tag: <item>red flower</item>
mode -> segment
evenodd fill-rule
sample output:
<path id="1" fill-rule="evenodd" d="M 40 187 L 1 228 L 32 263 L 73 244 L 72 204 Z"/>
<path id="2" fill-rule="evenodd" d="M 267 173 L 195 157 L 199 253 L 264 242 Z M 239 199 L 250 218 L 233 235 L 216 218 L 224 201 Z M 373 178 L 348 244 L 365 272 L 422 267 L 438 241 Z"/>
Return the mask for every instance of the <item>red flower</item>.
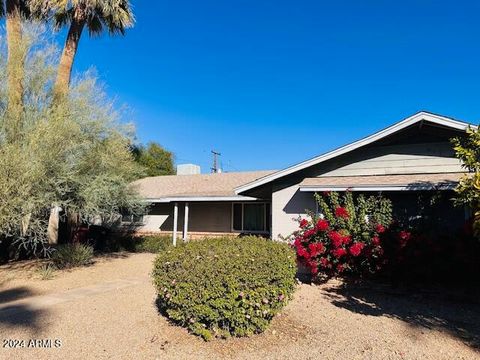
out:
<path id="1" fill-rule="evenodd" d="M 378 236 L 374 236 L 372 239 L 372 244 L 376 246 L 380 245 L 380 238 Z"/>
<path id="2" fill-rule="evenodd" d="M 346 250 L 342 248 L 339 248 L 334 250 L 333 249 L 332 254 L 337 258 L 339 258 L 347 254 L 347 251 Z"/>
<path id="3" fill-rule="evenodd" d="M 309 229 L 304 232 L 303 237 L 304 239 L 308 239 L 309 238 L 315 234 L 315 230 L 311 229 Z"/>
<path id="4" fill-rule="evenodd" d="M 304 228 L 308 225 L 308 221 L 305 219 L 301 219 L 300 222 L 300 227 L 303 228 Z"/>
<path id="5" fill-rule="evenodd" d="M 363 249 L 365 245 L 364 243 L 360 242 L 355 242 L 349 249 L 350 253 L 354 256 L 356 257 L 356 256 L 360 255 L 360 254 Z"/>
<path id="6" fill-rule="evenodd" d="M 329 191 L 324 191 L 323 194 L 325 196 L 329 196 L 331 192 Z"/>
<path id="7" fill-rule="evenodd" d="M 341 246 L 343 242 L 343 237 L 339 232 L 335 231 L 331 231 L 327 234 L 330 239 L 333 245 L 333 246 L 337 248 Z"/>
<path id="8" fill-rule="evenodd" d="M 381 224 L 377 224 L 375 228 L 376 232 L 380 234 L 384 232 L 385 232 L 385 227 Z"/>
<path id="9" fill-rule="evenodd" d="M 331 265 L 327 258 L 323 257 L 321 257 L 319 261 L 321 266 L 325 268 L 331 267 Z"/>
<path id="10" fill-rule="evenodd" d="M 308 246 L 310 253 L 311 257 L 315 257 L 319 254 L 323 253 L 325 249 L 322 243 L 310 243 Z"/>
<path id="11" fill-rule="evenodd" d="M 302 257 L 307 260 L 310 258 L 310 253 L 303 247 L 298 247 L 297 250 L 297 255 L 300 257 Z"/>
<path id="12" fill-rule="evenodd" d="M 302 245 L 302 239 L 300 237 L 296 237 L 293 243 L 293 245 L 296 249 L 297 248 Z"/>
<path id="13" fill-rule="evenodd" d="M 406 231 L 400 231 L 399 236 L 398 234 L 400 241 L 400 245 L 401 247 L 405 247 L 407 243 L 410 239 L 412 234 Z"/>
<path id="14" fill-rule="evenodd" d="M 309 268 L 312 275 L 316 275 L 318 272 L 318 264 L 314 261 L 309 261 L 307 264 L 307 265 Z"/>
<path id="15" fill-rule="evenodd" d="M 337 267 L 337 272 L 339 273 L 343 272 L 345 268 L 343 264 L 338 264 Z"/>
<path id="16" fill-rule="evenodd" d="M 343 237 L 342 242 L 342 243 L 346 245 L 350 243 L 351 241 L 352 240 L 350 235 L 347 235 Z"/>
<path id="17" fill-rule="evenodd" d="M 328 221 L 323 219 L 319 219 L 317 222 L 316 227 L 317 231 L 324 231 L 328 230 L 329 226 L 329 222 Z"/>
<path id="18" fill-rule="evenodd" d="M 337 207 L 335 210 L 335 216 L 338 217 L 346 219 L 349 217 L 348 211 L 345 208 L 341 207 Z"/>

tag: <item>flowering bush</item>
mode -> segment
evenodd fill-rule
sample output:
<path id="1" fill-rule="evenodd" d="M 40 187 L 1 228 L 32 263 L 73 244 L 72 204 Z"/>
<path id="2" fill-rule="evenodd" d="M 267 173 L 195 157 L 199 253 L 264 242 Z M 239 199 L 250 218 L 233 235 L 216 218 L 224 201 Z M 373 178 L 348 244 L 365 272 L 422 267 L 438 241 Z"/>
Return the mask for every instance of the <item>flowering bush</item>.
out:
<path id="1" fill-rule="evenodd" d="M 161 252 L 155 261 L 153 276 L 158 295 L 158 304 L 161 310 L 173 321 L 207 340 L 217 336 L 246 336 L 264 331 L 275 314 L 281 310 L 293 293 L 295 286 L 295 276 L 296 272 L 295 255 L 288 245 L 250 236 L 241 238 L 206 239 L 187 243 L 186 245 Z"/>
<path id="2" fill-rule="evenodd" d="M 322 195 L 316 195 L 320 214 L 310 214 L 308 219 L 299 219 L 300 230 L 296 232 L 293 244 L 296 251 L 298 260 L 305 265 L 313 276 L 321 275 L 336 276 L 345 273 L 354 273 L 359 274 L 367 272 L 372 273 L 378 270 L 382 266 L 384 250 L 382 246 L 381 235 L 388 229 L 392 222 L 392 206 L 389 200 L 379 196 L 366 197 L 360 194 L 356 199 L 350 191 L 341 195 L 335 192 L 329 192 Z M 409 237 L 409 233 L 404 231 L 399 233 L 400 240 L 406 243 Z"/>

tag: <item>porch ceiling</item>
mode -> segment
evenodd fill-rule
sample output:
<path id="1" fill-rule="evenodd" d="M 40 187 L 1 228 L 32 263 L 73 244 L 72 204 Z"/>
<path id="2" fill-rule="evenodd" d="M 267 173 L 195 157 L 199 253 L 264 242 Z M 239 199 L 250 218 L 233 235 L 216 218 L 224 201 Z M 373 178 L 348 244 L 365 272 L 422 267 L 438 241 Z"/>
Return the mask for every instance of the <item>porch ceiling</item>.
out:
<path id="1" fill-rule="evenodd" d="M 460 179 L 465 173 L 434 173 L 430 174 L 410 174 L 388 175 L 358 176 L 343 176 L 327 177 L 305 178 L 299 185 L 300 191 L 312 192 L 319 191 L 343 191 L 347 190 L 354 191 L 390 191 L 423 190 L 449 190 L 454 189 Z"/>

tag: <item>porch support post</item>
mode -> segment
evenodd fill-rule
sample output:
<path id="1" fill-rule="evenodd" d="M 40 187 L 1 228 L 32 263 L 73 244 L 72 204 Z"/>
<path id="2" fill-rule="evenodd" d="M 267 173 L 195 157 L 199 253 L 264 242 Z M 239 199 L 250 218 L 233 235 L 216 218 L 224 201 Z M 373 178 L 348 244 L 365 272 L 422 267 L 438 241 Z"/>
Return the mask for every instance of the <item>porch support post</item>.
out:
<path id="1" fill-rule="evenodd" d="M 189 211 L 189 206 L 188 202 L 185 202 L 184 215 L 184 223 L 183 236 L 183 240 L 186 242 L 188 239 L 188 229 Z"/>
<path id="2" fill-rule="evenodd" d="M 177 234 L 178 215 L 178 204 L 176 201 L 174 204 L 174 210 L 173 229 L 173 246 L 176 246 Z"/>

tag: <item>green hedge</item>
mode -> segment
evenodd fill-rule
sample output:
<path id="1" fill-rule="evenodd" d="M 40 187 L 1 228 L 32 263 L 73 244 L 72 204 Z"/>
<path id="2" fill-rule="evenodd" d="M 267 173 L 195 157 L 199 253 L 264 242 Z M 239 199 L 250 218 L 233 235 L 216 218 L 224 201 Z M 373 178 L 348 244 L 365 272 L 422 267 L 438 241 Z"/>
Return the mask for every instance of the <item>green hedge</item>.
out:
<path id="1" fill-rule="evenodd" d="M 296 256 L 288 245 L 256 237 L 236 238 L 206 239 L 187 243 L 186 245 L 169 250 L 159 254 L 155 262 L 153 276 L 158 295 L 158 305 L 161 311 L 173 321 L 207 340 L 215 336 L 247 336 L 264 331 L 273 317 L 286 303 L 295 289 Z"/>
<path id="2" fill-rule="evenodd" d="M 138 237 L 134 239 L 135 243 L 135 252 L 144 252 L 157 253 L 161 251 L 164 251 L 173 247 L 173 242 L 171 236 L 163 235 L 152 235 L 150 236 Z M 177 239 L 177 246 L 184 244 L 181 239 Z"/>

